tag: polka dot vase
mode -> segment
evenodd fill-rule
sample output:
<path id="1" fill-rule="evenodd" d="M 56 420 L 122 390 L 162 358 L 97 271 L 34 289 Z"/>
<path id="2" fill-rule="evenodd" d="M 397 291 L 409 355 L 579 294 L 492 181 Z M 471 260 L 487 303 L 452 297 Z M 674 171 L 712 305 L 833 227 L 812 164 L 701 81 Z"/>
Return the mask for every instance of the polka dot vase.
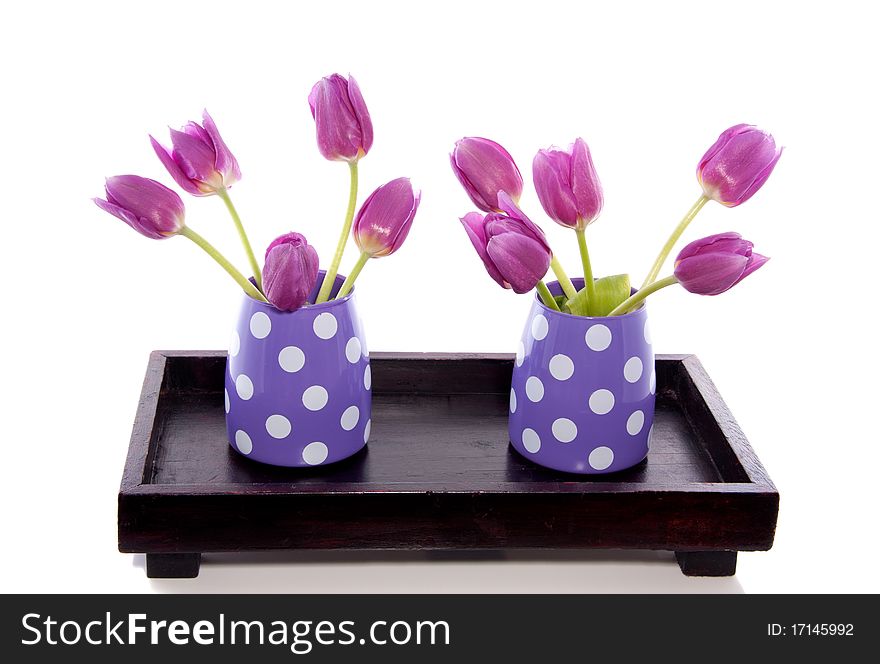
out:
<path id="1" fill-rule="evenodd" d="M 556 470 L 582 474 L 612 473 L 634 466 L 647 457 L 655 404 L 655 381 L 654 360 L 644 305 L 627 315 L 611 317 L 577 317 L 549 309 L 535 298 L 516 356 L 510 396 L 509 434 L 512 446 L 522 455 L 537 464 Z M 547 284 L 554 295 L 561 294 L 558 283 Z M 576 287 L 581 288 L 584 280 L 574 279 Z"/>
<path id="2" fill-rule="evenodd" d="M 277 466 L 301 467 L 324 465 L 349 457 L 364 447 L 369 438 L 371 423 L 371 374 L 367 351 L 352 292 L 344 298 L 319 305 L 307 306 L 293 312 L 282 312 L 245 295 L 229 352 L 225 382 L 225 402 L 227 433 L 232 448 L 249 459 Z M 339 276 L 332 292 L 337 291 L 344 279 Z M 324 274 L 320 271 L 317 284 L 321 283 Z M 317 285 L 309 300 L 317 295 Z"/>

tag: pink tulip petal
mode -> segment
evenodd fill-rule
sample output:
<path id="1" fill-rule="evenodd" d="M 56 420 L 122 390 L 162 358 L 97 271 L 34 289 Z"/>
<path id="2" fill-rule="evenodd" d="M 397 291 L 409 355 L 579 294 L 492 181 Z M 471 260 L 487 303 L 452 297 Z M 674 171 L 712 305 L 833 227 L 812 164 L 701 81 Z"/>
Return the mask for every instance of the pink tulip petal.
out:
<path id="1" fill-rule="evenodd" d="M 486 250 L 491 260 L 502 275 L 504 280 L 510 284 L 514 292 L 522 294 L 531 291 L 546 273 L 550 262 L 550 257 L 542 245 L 527 236 L 514 233 L 506 233 L 492 237 L 489 241 Z"/>
<path id="2" fill-rule="evenodd" d="M 207 192 L 203 192 L 181 169 L 173 158 L 169 150 L 160 144 L 155 138 L 150 135 L 150 142 L 156 154 L 169 173 L 178 185 L 186 192 L 196 196 L 202 196 L 207 195 Z"/>

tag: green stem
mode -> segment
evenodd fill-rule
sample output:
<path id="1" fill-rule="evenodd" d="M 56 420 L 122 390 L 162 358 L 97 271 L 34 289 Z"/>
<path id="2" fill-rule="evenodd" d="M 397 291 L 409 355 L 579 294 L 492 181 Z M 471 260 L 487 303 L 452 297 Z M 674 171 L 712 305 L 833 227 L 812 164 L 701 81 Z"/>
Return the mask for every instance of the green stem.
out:
<path id="1" fill-rule="evenodd" d="M 669 254 L 684 231 L 697 214 L 710 199 L 704 195 L 701 195 L 677 226 L 664 245 L 656 259 L 642 286 L 643 289 L 656 279 L 666 260 Z"/>
<path id="2" fill-rule="evenodd" d="M 346 296 L 350 291 L 363 268 L 371 256 L 366 252 L 362 252 L 354 267 L 343 283 L 335 299 L 339 299 Z"/>
<path id="3" fill-rule="evenodd" d="M 543 280 L 539 280 L 536 285 L 536 288 L 542 300 L 546 306 L 556 311 L 560 311 L 559 307 L 556 302 L 553 296 L 546 285 Z"/>
<path id="4" fill-rule="evenodd" d="M 261 270 L 257 261 L 250 243 L 238 213 L 232 202 L 227 190 L 224 188 L 217 191 L 218 196 L 223 200 L 231 216 L 247 255 L 258 289 L 262 292 L 263 288 Z"/>
<path id="5" fill-rule="evenodd" d="M 587 293 L 587 306 L 590 307 L 595 300 L 595 287 L 591 264 L 587 247 L 585 235 L 585 230 L 579 229 L 575 230 L 577 236 L 579 248 L 583 266 L 584 274 L 585 286 Z"/>
<path id="6" fill-rule="evenodd" d="M 557 258 L 554 255 L 551 260 L 550 266 L 554 273 L 563 291 L 568 299 L 572 299 L 577 295 L 577 291 L 570 279 L 565 272 Z"/>
<path id="7" fill-rule="evenodd" d="M 180 231 L 180 235 L 184 236 L 192 241 L 201 248 L 217 262 L 243 289 L 250 297 L 262 302 L 268 302 L 262 293 L 247 279 L 221 254 L 204 238 L 189 227 L 185 226 Z"/>
<path id="8" fill-rule="evenodd" d="M 650 295 L 655 292 L 667 286 L 669 286 L 679 282 L 673 274 L 668 277 L 655 281 L 636 292 L 610 312 L 607 316 L 618 316 L 626 313 Z"/>
<path id="9" fill-rule="evenodd" d="M 348 163 L 350 168 L 350 187 L 348 207 L 343 227 L 332 262 L 326 273 L 315 304 L 326 302 L 329 298 L 346 246 L 351 230 L 356 205 L 358 184 L 358 161 L 353 161 Z"/>

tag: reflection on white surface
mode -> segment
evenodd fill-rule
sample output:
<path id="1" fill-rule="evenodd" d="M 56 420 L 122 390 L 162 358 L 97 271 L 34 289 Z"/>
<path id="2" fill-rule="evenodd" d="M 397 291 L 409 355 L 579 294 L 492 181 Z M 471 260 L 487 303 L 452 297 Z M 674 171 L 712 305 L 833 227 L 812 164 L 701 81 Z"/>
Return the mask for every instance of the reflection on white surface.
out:
<path id="1" fill-rule="evenodd" d="M 315 551 L 214 554 L 203 555 L 200 576 L 195 579 L 149 579 L 152 592 L 185 593 L 243 592 L 252 593 L 635 593 L 744 593 L 738 577 L 690 578 L 681 573 L 672 553 L 647 551 L 551 551 L 505 550 L 456 552 L 438 551 L 419 552 L 399 551 Z M 143 569 L 145 556 L 135 555 L 135 565 Z"/>

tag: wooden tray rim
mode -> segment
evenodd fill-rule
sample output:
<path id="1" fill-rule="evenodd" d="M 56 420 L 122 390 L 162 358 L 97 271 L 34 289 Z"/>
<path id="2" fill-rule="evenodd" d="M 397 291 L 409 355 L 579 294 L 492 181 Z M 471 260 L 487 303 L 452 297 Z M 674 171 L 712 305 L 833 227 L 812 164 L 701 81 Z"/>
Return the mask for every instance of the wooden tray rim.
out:
<path id="1" fill-rule="evenodd" d="M 402 483 L 386 484 L 358 484 L 358 491 L 289 483 L 156 484 L 143 481 L 149 456 L 153 425 L 156 415 L 167 360 L 179 357 L 226 357 L 226 351 L 172 350 L 158 350 L 151 352 L 132 431 L 129 448 L 119 492 L 119 496 L 211 496 L 228 495 L 291 496 L 291 486 L 296 486 L 295 494 L 322 495 L 368 495 L 446 493 L 483 494 L 466 483 L 459 485 L 437 481 L 438 491 L 407 490 Z M 579 479 L 529 483 L 529 493 L 588 494 L 660 494 L 667 495 L 706 494 L 742 494 L 778 496 L 776 488 L 697 357 L 692 354 L 657 354 L 654 359 L 681 363 L 710 412 L 725 439 L 748 477 L 749 482 L 698 482 L 672 487 L 667 485 Z M 506 353 L 370 352 L 371 360 L 394 361 L 434 361 L 483 360 L 512 361 L 515 355 Z M 491 494 L 518 493 L 519 482 L 497 482 Z M 419 487 L 431 486 L 431 482 L 419 481 Z"/>

